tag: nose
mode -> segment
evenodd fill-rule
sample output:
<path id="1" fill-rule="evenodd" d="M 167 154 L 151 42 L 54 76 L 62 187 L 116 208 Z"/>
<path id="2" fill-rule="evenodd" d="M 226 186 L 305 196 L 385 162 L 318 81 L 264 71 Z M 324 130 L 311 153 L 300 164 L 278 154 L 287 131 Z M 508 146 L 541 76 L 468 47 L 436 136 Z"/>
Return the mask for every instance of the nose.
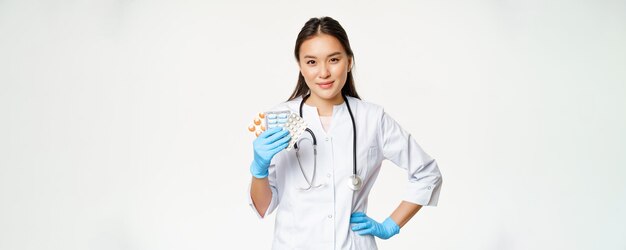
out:
<path id="1" fill-rule="evenodd" d="M 319 74 L 320 78 L 324 79 L 329 77 L 330 76 L 330 72 L 326 64 L 322 64 L 324 65 L 321 65 L 320 72 Z"/>

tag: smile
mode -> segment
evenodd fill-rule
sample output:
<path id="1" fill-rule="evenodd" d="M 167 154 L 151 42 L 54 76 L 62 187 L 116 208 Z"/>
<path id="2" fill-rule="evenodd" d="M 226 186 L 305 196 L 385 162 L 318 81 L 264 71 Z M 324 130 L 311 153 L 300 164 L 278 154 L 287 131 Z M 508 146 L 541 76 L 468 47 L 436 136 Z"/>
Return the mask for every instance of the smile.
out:
<path id="1" fill-rule="evenodd" d="M 324 89 L 328 89 L 328 88 L 332 87 L 332 86 L 334 82 L 335 81 L 330 81 L 326 82 L 320 83 L 317 84 L 321 87 L 320 88 Z"/>

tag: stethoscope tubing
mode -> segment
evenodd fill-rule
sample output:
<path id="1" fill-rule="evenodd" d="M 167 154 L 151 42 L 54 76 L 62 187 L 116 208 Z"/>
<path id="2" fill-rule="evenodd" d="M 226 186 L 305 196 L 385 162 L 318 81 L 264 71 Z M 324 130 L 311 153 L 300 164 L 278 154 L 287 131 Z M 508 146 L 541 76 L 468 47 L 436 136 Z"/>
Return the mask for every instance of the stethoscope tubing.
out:
<path id="1" fill-rule="evenodd" d="M 350 116 L 353 130 L 353 176 L 357 177 L 357 167 L 356 146 L 356 127 L 354 117 L 347 98 L 346 97 L 344 93 L 342 93 L 342 95 Z M 299 114 L 303 119 L 303 106 L 306 100 L 310 95 L 310 94 L 303 97 L 299 107 Z M 315 149 L 317 145 L 317 141 L 315 136 L 313 132 L 310 128 L 306 128 L 305 132 L 306 131 L 312 136 L 314 149 Z M 297 150 L 297 142 L 294 146 Z"/>

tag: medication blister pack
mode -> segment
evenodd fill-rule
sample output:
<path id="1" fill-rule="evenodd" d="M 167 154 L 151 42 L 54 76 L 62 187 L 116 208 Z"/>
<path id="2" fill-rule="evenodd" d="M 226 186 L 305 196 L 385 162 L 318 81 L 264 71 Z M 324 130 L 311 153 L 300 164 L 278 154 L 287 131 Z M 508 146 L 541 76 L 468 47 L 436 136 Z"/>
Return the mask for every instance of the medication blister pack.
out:
<path id="1" fill-rule="evenodd" d="M 308 127 L 303 118 L 296 114 L 290 111 L 286 110 L 284 111 L 272 111 L 265 113 L 259 113 L 257 117 L 254 117 L 253 124 L 249 125 L 248 130 L 254 133 L 257 137 L 263 132 L 267 129 L 270 129 L 276 127 L 281 127 L 288 130 L 291 136 L 289 143 L 286 149 L 288 151 L 292 149 L 294 145 L 298 140 L 301 135 L 305 130 Z"/>
<path id="2" fill-rule="evenodd" d="M 270 129 L 279 126 L 284 126 L 287 122 L 291 112 L 287 110 L 283 111 L 271 111 L 266 113 L 265 118 L 265 123 L 268 129 Z"/>
<path id="3" fill-rule="evenodd" d="M 283 128 L 288 130 L 291 136 L 291 139 L 286 149 L 287 151 L 291 150 L 301 135 L 305 130 L 308 127 L 303 118 L 296 114 L 290 111 L 271 111 L 266 113 L 265 120 L 266 118 L 266 125 L 268 129 L 278 126 L 282 126 Z"/>
<path id="4" fill-rule="evenodd" d="M 248 130 L 251 132 L 252 132 L 258 137 L 262 132 L 266 130 L 266 125 L 262 123 L 265 119 L 265 113 L 258 113 L 257 117 L 254 118 L 253 123 L 248 126 Z"/>

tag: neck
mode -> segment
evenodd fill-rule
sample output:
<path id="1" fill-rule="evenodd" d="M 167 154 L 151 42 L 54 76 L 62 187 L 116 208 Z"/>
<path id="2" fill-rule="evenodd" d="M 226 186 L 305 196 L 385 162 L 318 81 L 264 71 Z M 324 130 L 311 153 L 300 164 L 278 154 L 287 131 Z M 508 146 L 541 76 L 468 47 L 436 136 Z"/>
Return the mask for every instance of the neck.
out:
<path id="1" fill-rule="evenodd" d="M 334 105 L 338 105 L 343 103 L 344 101 L 342 95 L 340 94 L 337 95 L 331 99 L 323 99 L 313 94 L 311 94 L 311 96 L 304 102 L 309 105 L 316 107 L 320 116 L 332 116 Z"/>

